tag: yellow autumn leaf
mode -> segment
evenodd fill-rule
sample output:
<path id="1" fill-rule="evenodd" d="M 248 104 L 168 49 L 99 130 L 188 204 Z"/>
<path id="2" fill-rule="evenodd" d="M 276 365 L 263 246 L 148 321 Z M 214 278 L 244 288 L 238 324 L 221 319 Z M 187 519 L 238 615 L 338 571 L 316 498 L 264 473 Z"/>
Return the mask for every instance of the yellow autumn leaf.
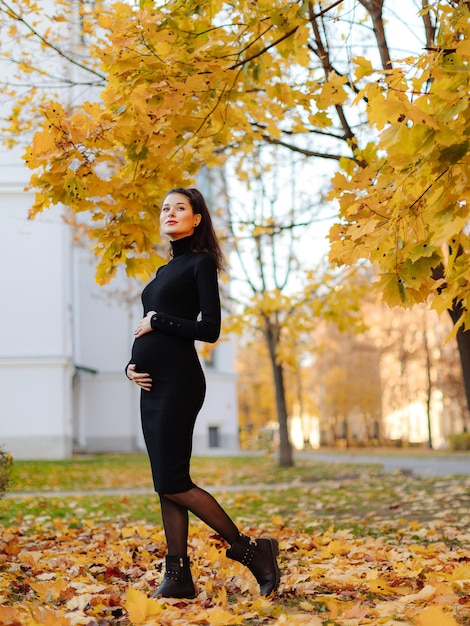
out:
<path id="1" fill-rule="evenodd" d="M 221 607 L 215 606 L 217 607 L 210 607 L 199 613 L 195 616 L 195 620 L 202 620 L 206 623 L 210 624 L 210 626 L 228 626 L 234 624 L 245 624 L 245 619 L 244 615 L 237 615 L 232 613 Z"/>
<path id="2" fill-rule="evenodd" d="M 430 607 L 422 610 L 419 613 L 415 618 L 415 622 L 417 626 L 460 626 L 453 616 L 440 607 Z"/>
<path id="3" fill-rule="evenodd" d="M 58 614 L 58 612 L 47 607 L 37 606 L 33 606 L 31 609 L 31 617 L 26 622 L 26 626 L 71 626 L 71 620 Z"/>
<path id="4" fill-rule="evenodd" d="M 150 533 L 149 529 L 142 525 L 137 525 L 133 526 L 126 526 L 122 528 L 122 534 L 123 538 L 126 538 L 134 536 L 143 537 L 148 537 Z"/>
<path id="5" fill-rule="evenodd" d="M 348 99 L 348 93 L 344 87 L 344 85 L 347 81 L 346 76 L 340 76 L 334 72 L 331 72 L 328 76 L 327 80 L 324 82 L 319 93 L 316 98 L 317 105 L 319 109 L 326 109 L 331 106 L 342 104 Z"/>
<path id="6" fill-rule="evenodd" d="M 13 624 L 17 624 L 19 625 L 24 623 L 23 617 L 26 617 L 26 609 L 8 606 L 0 605 L 0 624 L 4 624 L 6 625 Z"/>
<path id="7" fill-rule="evenodd" d="M 450 576 L 448 580 L 459 581 L 470 581 L 470 564 L 464 564 L 454 570 Z"/>
<path id="8" fill-rule="evenodd" d="M 369 589 L 372 593 L 385 594 L 391 594 L 395 595 L 397 591 L 395 588 L 391 588 L 388 583 L 385 579 L 381 577 L 376 577 L 378 578 L 373 578 L 368 581 Z"/>
<path id="9" fill-rule="evenodd" d="M 340 600 L 336 598 L 325 598 L 324 601 L 329 611 L 329 617 L 334 620 L 340 616 L 346 611 L 350 610 L 354 604 L 351 600 L 350 602 Z"/>
<path id="10" fill-rule="evenodd" d="M 275 625 L 278 626 L 322 626 L 325 622 L 320 618 L 315 616 L 309 615 L 288 615 L 282 615 L 276 620 Z"/>
<path id="11" fill-rule="evenodd" d="M 348 553 L 349 547 L 347 543 L 343 541 L 339 540 L 332 540 L 328 545 L 323 548 L 321 554 L 321 558 L 331 558 L 337 555 L 343 555 Z"/>
<path id="12" fill-rule="evenodd" d="M 463 55 L 470 56 L 470 41 L 467 37 L 458 42 L 456 48 L 457 53 Z"/>
<path id="13" fill-rule="evenodd" d="M 56 144 L 55 137 L 53 133 L 46 130 L 42 132 L 36 133 L 33 138 L 32 149 L 35 152 L 39 154 L 48 154 L 56 148 Z"/>
<path id="14" fill-rule="evenodd" d="M 31 583 L 31 587 L 39 597 L 43 599 L 47 596 L 51 598 L 56 598 L 59 596 L 60 592 L 65 590 L 68 586 L 66 582 L 60 578 L 56 581 L 34 582 Z"/>
<path id="15" fill-rule="evenodd" d="M 397 121 L 403 113 L 403 105 L 401 100 L 394 95 L 386 94 L 380 91 L 376 91 L 374 97 L 370 97 L 367 106 L 368 115 L 370 122 L 376 126 L 380 130 L 387 124 Z"/>
<path id="16" fill-rule="evenodd" d="M 125 595 L 124 606 L 128 613 L 129 619 L 133 625 L 144 624 L 147 619 L 151 617 L 156 617 L 164 611 L 164 605 L 158 602 L 154 599 L 148 598 L 144 592 L 130 587 Z"/>
<path id="17" fill-rule="evenodd" d="M 373 73 L 374 69 L 370 60 L 362 56 L 359 56 L 352 59 L 353 64 L 356 66 L 355 70 L 355 74 L 356 80 L 360 80 L 360 79 Z"/>

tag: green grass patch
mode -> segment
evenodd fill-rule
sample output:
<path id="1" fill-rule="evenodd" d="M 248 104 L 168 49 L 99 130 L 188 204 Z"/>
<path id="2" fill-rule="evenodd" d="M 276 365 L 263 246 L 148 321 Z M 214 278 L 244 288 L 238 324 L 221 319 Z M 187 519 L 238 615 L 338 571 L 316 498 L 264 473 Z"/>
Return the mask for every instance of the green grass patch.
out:
<path id="1" fill-rule="evenodd" d="M 15 461 L 13 465 L 11 491 L 20 492 L 51 491 L 67 491 L 123 489 L 152 489 L 149 461 L 145 454 L 100 454 L 81 456 L 59 461 Z M 331 463 L 299 460 L 293 468 L 280 468 L 277 459 L 271 456 L 193 457 L 192 462 L 192 473 L 195 480 L 206 485 L 253 485 L 259 483 L 274 485 L 295 482 L 300 483 L 314 483 L 320 480 L 341 480 L 345 478 L 359 478 L 365 474 L 369 476 L 382 474 L 382 468 L 379 464 L 361 465 L 346 463 Z"/>
<path id="2" fill-rule="evenodd" d="M 418 542 L 420 525 L 437 522 L 441 525 L 458 523 L 462 529 L 468 528 L 470 504 L 470 477 L 423 478 L 406 476 L 398 472 L 383 474 L 380 466 L 300 461 L 292 468 L 280 468 L 272 456 L 250 457 L 197 457 L 193 459 L 192 474 L 197 483 L 208 488 L 240 525 L 247 528 L 255 526 L 267 531 L 286 527 L 310 534 L 320 533 L 329 528 L 346 529 L 354 536 L 396 535 L 404 523 L 416 525 Z M 28 525 L 63 522 L 73 526 L 88 522 L 145 522 L 155 525 L 162 525 L 158 496 L 153 493 L 147 456 L 143 454 L 110 454 L 78 457 L 62 461 L 18 461 L 13 464 L 13 477 L 15 494 L 0 501 L 0 524 L 8 526 L 22 523 Z M 448 542 L 456 541 L 456 537 L 448 536 Z"/>

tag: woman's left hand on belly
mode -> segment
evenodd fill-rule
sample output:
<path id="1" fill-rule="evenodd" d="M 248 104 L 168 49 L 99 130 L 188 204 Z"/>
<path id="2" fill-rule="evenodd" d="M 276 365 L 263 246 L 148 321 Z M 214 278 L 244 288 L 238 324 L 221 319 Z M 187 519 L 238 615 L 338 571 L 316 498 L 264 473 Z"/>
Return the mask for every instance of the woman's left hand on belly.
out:
<path id="1" fill-rule="evenodd" d="M 140 372 L 136 372 L 136 364 L 130 364 L 127 368 L 126 374 L 128 378 L 134 382 L 144 390 L 146 391 L 150 391 L 152 387 L 152 379 L 148 373 Z"/>
<path id="2" fill-rule="evenodd" d="M 157 312 L 153 311 L 149 311 L 145 317 L 139 322 L 134 332 L 134 336 L 137 338 L 153 330 L 151 326 L 151 317 Z"/>

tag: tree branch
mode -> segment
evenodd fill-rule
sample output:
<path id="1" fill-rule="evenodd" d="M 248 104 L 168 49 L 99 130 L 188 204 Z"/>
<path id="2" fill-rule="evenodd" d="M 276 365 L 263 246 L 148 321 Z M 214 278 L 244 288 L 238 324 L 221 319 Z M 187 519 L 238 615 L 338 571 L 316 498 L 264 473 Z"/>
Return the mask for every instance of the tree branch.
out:
<path id="1" fill-rule="evenodd" d="M 253 293 L 256 293 L 256 288 L 253 282 L 250 277 L 250 273 L 246 267 L 240 250 L 237 243 L 237 238 L 234 231 L 233 224 L 233 220 L 230 199 L 226 195 L 226 208 L 228 220 L 228 227 L 230 232 L 232 245 L 234 246 L 237 257 L 239 259 L 240 265 L 245 276 L 245 279 Z M 229 188 L 224 179 L 225 189 Z M 226 179 L 225 178 L 224 174 L 221 175 Z"/>
<path id="2" fill-rule="evenodd" d="M 256 37 L 252 40 L 241 50 L 236 54 L 237 59 L 238 58 L 243 54 L 259 40 L 270 30 L 273 28 L 273 25 L 270 25 L 262 32 Z M 230 56 L 234 56 L 233 52 L 232 54 L 229 55 L 221 56 L 221 58 L 229 58 Z M 242 62 L 238 62 L 239 64 Z"/>
<path id="3" fill-rule="evenodd" d="M 293 144 L 290 144 L 284 141 L 272 138 L 266 135 L 263 135 L 263 140 L 270 144 L 282 146 L 294 152 L 297 152 L 305 156 L 310 157 L 317 157 L 326 159 L 339 161 L 344 155 L 337 155 L 326 153 L 319 152 L 306 149 L 300 147 Z"/>
<path id="4" fill-rule="evenodd" d="M 430 48 L 434 46 L 435 41 L 435 37 L 436 25 L 432 23 L 431 14 L 429 10 L 425 10 L 429 8 L 428 0 L 422 0 L 422 7 L 424 11 L 422 17 L 425 29 L 426 41 L 426 48 Z"/>
<path id="5" fill-rule="evenodd" d="M 376 38 L 383 68 L 386 70 L 392 68 L 391 58 L 389 48 L 386 39 L 382 13 L 383 9 L 384 0 L 359 0 L 360 4 L 365 8 L 371 17 L 373 26 L 373 30 Z"/>
<path id="6" fill-rule="evenodd" d="M 325 131 L 320 129 L 314 128 L 310 128 L 305 131 L 310 134 L 315 134 L 343 141 L 347 139 L 344 135 L 339 134 Z M 261 130 L 267 128 L 267 124 L 261 124 L 253 121 L 252 126 Z M 289 136 L 295 136 L 299 134 L 292 131 L 286 130 L 282 130 L 282 134 Z"/>
<path id="7" fill-rule="evenodd" d="M 311 1 L 309 4 L 309 13 L 310 21 L 314 33 L 314 37 L 317 48 L 313 50 L 320 60 L 324 71 L 325 77 L 328 78 L 328 74 L 332 71 L 336 72 L 332 66 L 329 53 L 323 43 L 318 22 L 318 16 L 314 13 Z M 354 140 L 355 136 L 347 119 L 342 105 L 336 104 L 335 108 L 344 132 L 344 136 L 345 140 Z"/>
<path id="8" fill-rule="evenodd" d="M 294 34 L 298 30 L 299 26 L 296 26 L 281 37 L 277 40 L 273 42 L 258 52 L 245 59 L 244 59 L 233 65 L 228 68 L 231 69 L 235 69 L 246 64 L 256 58 L 262 55 L 266 52 L 271 48 L 274 47 L 280 43 Z"/>
<path id="9" fill-rule="evenodd" d="M 449 169 L 448 167 L 441 172 L 433 182 L 428 185 L 428 186 L 419 196 L 409 207 L 409 209 L 413 209 L 416 204 L 428 193 L 433 186 L 440 178 L 446 174 Z"/>
<path id="10" fill-rule="evenodd" d="M 92 68 L 85 65 L 78 61 L 42 36 L 41 34 L 18 13 L 13 10 L 4 0 L 0 0 L 0 5 L 4 6 L 9 16 L 21 23 L 40 41 L 47 47 L 57 53 L 61 57 L 73 65 L 100 78 L 100 80 L 105 81 L 106 77 Z"/>

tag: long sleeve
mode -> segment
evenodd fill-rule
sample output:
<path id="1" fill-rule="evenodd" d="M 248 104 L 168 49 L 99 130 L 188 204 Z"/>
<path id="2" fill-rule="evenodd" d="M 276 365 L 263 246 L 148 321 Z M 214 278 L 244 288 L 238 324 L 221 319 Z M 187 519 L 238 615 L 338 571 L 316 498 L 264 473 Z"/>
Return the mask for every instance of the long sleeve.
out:
<path id="1" fill-rule="evenodd" d="M 217 277 L 217 271 L 213 260 L 209 255 L 202 254 L 194 257 L 194 277 L 199 305 L 200 316 L 196 320 L 179 317 L 158 311 L 151 319 L 151 325 L 154 330 L 194 340 L 198 340 L 213 343 L 220 337 L 221 315 L 220 300 Z"/>

